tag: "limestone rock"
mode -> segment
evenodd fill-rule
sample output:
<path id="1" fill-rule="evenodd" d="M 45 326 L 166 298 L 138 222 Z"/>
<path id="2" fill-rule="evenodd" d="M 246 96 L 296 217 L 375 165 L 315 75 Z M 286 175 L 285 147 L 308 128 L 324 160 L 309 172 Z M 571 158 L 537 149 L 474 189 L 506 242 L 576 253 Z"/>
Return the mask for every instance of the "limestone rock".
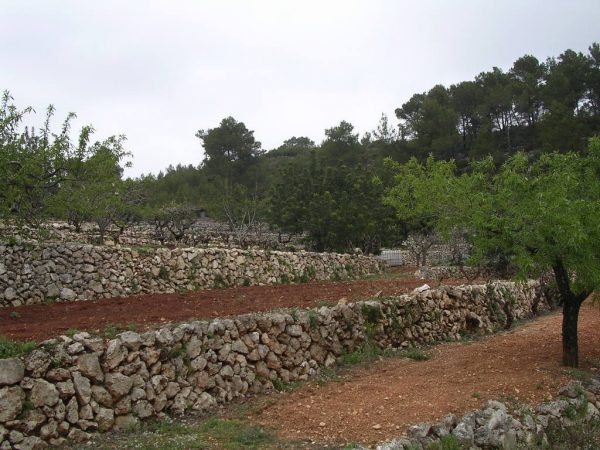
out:
<path id="1" fill-rule="evenodd" d="M 30 376 L 38 378 L 44 376 L 51 363 L 51 359 L 49 354 L 45 350 L 39 349 L 35 349 L 26 357 L 24 362 L 26 371 Z"/>
<path id="2" fill-rule="evenodd" d="M 53 406 L 58 402 L 59 398 L 59 393 L 55 386 L 45 380 L 41 379 L 36 379 L 33 384 L 30 396 L 30 400 L 35 407 L 48 406 Z"/>
<path id="3" fill-rule="evenodd" d="M 70 432 L 68 434 L 68 439 L 78 443 L 82 443 L 88 441 L 92 436 L 91 434 L 79 429 L 80 428 L 71 428 Z"/>
<path id="4" fill-rule="evenodd" d="M 76 393 L 79 400 L 81 404 L 87 404 L 91 399 L 92 392 L 91 389 L 91 384 L 88 378 L 83 376 L 78 372 L 73 373 L 73 381 L 75 388 Z"/>
<path id="5" fill-rule="evenodd" d="M 25 368 L 23 363 L 20 359 L 16 358 L 9 359 L 0 359 L 0 386 L 17 384 L 23 379 L 24 375 Z"/>
<path id="6" fill-rule="evenodd" d="M 72 301 L 76 299 L 77 295 L 73 290 L 69 288 L 63 287 L 60 291 L 60 298 L 63 300 L 68 301 Z"/>
<path id="7" fill-rule="evenodd" d="M 0 422 L 3 423 L 13 420 L 21 413 L 23 402 L 25 398 L 25 392 L 18 386 L 0 388 Z"/>
<path id="8" fill-rule="evenodd" d="M 129 393 L 131 391 L 133 384 L 133 380 L 129 377 L 125 375 L 118 373 L 110 373 L 105 376 L 105 381 L 106 387 L 114 399 L 118 399 Z"/>
<path id="9" fill-rule="evenodd" d="M 92 395 L 93 399 L 99 404 L 103 406 L 108 408 L 113 405 L 113 400 L 111 395 L 104 387 L 95 385 L 91 387 Z"/>
<path id="10" fill-rule="evenodd" d="M 121 341 L 118 339 L 112 339 L 108 344 L 105 355 L 105 363 L 108 369 L 113 369 L 119 365 L 125 358 L 125 351 L 122 347 Z"/>
<path id="11" fill-rule="evenodd" d="M 133 331 L 125 331 L 118 336 L 126 347 L 131 350 L 136 351 L 140 348 L 142 344 L 142 340 L 141 336 L 137 333 Z"/>
<path id="12" fill-rule="evenodd" d="M 97 382 L 101 383 L 104 379 L 104 374 L 100 365 L 99 359 L 97 355 L 93 353 L 89 353 L 81 355 L 77 358 L 77 366 L 81 373 L 88 378 Z"/>
<path id="13" fill-rule="evenodd" d="M 114 412 L 112 409 L 104 408 L 99 408 L 97 413 L 95 417 L 95 421 L 96 421 L 98 425 L 98 429 L 101 431 L 107 431 L 111 429 L 115 421 Z"/>

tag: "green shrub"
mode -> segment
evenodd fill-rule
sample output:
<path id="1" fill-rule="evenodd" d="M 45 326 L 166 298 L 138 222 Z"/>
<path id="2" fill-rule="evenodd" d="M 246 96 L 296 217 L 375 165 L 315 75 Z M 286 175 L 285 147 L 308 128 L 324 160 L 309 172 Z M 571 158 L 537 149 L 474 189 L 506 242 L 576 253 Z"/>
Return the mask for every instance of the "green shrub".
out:
<path id="1" fill-rule="evenodd" d="M 3 336 L 0 336 L 0 359 L 12 358 L 17 357 L 24 356 L 28 354 L 36 348 L 38 344 L 36 342 L 30 341 L 24 342 L 11 340 Z"/>

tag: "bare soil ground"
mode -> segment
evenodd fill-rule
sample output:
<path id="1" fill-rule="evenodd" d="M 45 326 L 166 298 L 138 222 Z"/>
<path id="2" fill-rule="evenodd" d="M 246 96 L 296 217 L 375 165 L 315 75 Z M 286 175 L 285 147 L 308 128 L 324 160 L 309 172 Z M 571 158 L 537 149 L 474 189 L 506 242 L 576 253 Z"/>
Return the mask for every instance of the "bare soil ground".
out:
<path id="1" fill-rule="evenodd" d="M 335 302 L 344 297 L 350 300 L 370 297 L 381 291 L 381 295 L 390 296 L 408 292 L 428 281 L 414 279 L 412 267 L 389 272 L 380 279 L 337 282 L 310 282 L 305 284 L 239 287 L 206 290 L 186 293 L 143 295 L 88 301 L 28 305 L 11 308 L 0 308 L 0 335 L 19 340 L 42 340 L 59 335 L 70 329 L 100 332 L 109 325 L 135 325 L 139 331 L 166 323 L 196 319 L 203 319 L 295 307 L 305 308 L 318 306 L 330 302 Z M 465 280 L 445 280 L 444 284 L 459 284 Z"/>
<path id="2" fill-rule="evenodd" d="M 261 411 L 250 417 L 259 424 L 273 429 L 284 439 L 308 438 L 312 441 L 335 444 L 354 442 L 370 444 L 391 439 L 402 434 L 408 426 L 418 422 L 439 420 L 449 413 L 460 414 L 479 407 L 487 399 L 503 399 L 510 402 L 536 403 L 552 397 L 577 372 L 569 371 L 561 366 L 561 313 L 556 312 L 521 325 L 511 331 L 465 343 L 442 344 L 430 349 L 431 359 L 424 361 L 416 361 L 404 358 L 385 359 L 353 369 L 336 382 L 306 384 L 291 392 L 273 395 Z M 580 322 L 580 355 L 583 368 L 596 371 L 600 365 L 600 312 L 598 306 L 587 303 L 582 307 Z"/>

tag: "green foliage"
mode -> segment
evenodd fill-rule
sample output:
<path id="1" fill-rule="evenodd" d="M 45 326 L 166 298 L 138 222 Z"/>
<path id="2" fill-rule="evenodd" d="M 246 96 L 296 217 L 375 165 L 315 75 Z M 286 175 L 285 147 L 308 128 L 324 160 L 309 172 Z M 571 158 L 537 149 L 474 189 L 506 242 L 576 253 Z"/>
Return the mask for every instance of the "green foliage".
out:
<path id="1" fill-rule="evenodd" d="M 169 274 L 169 270 L 167 267 L 163 266 L 161 266 L 159 270 L 158 277 L 160 279 L 164 280 L 168 280 L 170 276 Z"/>
<path id="2" fill-rule="evenodd" d="M 0 359 L 13 358 L 27 355 L 36 348 L 38 344 L 32 341 L 23 342 L 10 340 L 10 339 L 0 335 Z"/>
<path id="3" fill-rule="evenodd" d="M 238 122 L 232 117 L 228 117 L 223 119 L 218 127 L 206 130 L 208 131 L 200 130 L 195 134 L 202 142 L 205 154 L 204 165 L 209 172 L 215 175 L 231 180 L 235 177 L 239 177 L 253 160 L 262 153 L 261 148 L 261 143 L 255 140 L 253 131 L 248 130 L 243 122 Z"/>
<path id="4" fill-rule="evenodd" d="M 276 391 L 281 392 L 289 392 L 294 390 L 299 386 L 299 382 L 286 382 L 280 379 L 276 378 L 277 379 L 271 380 L 274 387 Z"/>
<path id="5" fill-rule="evenodd" d="M 125 331 L 136 331 L 137 327 L 134 323 L 130 323 L 125 326 L 118 324 L 108 324 L 103 331 L 102 334 L 105 338 L 110 339 L 114 339 L 119 334 Z"/>
<path id="6" fill-rule="evenodd" d="M 416 348 L 410 348 L 412 349 L 403 350 L 395 353 L 398 356 L 408 358 L 417 361 L 425 361 L 430 359 L 432 357 L 428 353 L 420 349 Z"/>
<path id="7" fill-rule="evenodd" d="M 585 146 L 585 139 L 600 132 L 598 117 L 600 110 L 600 85 L 597 81 L 600 75 L 598 43 L 593 43 L 587 55 L 568 50 L 558 57 L 541 62 L 533 56 L 526 55 L 516 60 L 508 73 L 496 68 L 478 75 L 474 80 L 461 82 L 447 88 L 438 84 L 427 92 L 416 94 L 395 111 L 400 123 L 401 137 L 407 142 L 411 152 L 422 159 L 425 155 L 432 154 L 437 158 L 446 159 L 455 158 L 462 167 L 470 159 L 491 155 L 496 162 L 501 162 L 518 150 L 530 152 L 549 151 L 581 151 Z"/>
<path id="8" fill-rule="evenodd" d="M 527 446 L 527 450 L 569 450 L 573 449 L 588 450 L 594 450 L 600 448 L 600 421 L 596 418 L 589 420 L 585 420 L 577 417 L 571 426 L 561 426 L 560 421 L 552 421 L 546 430 L 547 442 L 537 442 Z"/>
<path id="9" fill-rule="evenodd" d="M 55 110 L 53 106 L 48 107 L 43 125 L 37 133 L 32 127 L 21 131 L 21 123 L 26 115 L 32 112 L 31 107 L 20 111 L 12 102 L 12 97 L 5 91 L 0 104 L 0 184 L 4 187 L 0 193 L 0 218 L 9 218 L 36 226 L 42 221 L 50 217 L 63 217 L 78 227 L 83 220 L 91 220 L 123 208 L 126 203 L 123 196 L 122 167 L 130 164 L 126 159 L 131 155 L 123 149 L 124 136 L 112 136 L 102 141 L 91 143 L 93 127 L 84 125 L 74 143 L 70 133 L 71 120 L 76 116 L 72 113 L 67 116 L 57 134 L 52 131 L 51 123 Z"/>
<path id="10" fill-rule="evenodd" d="M 237 420 L 228 420 L 216 419 L 209 419 L 200 426 L 200 432 L 215 440 L 223 448 L 229 450 L 255 449 L 274 441 L 274 437 L 268 432 L 262 428 L 254 425 L 250 425 L 244 422 Z"/>
<path id="11" fill-rule="evenodd" d="M 315 330 L 318 328 L 319 322 L 319 317 L 317 312 L 313 310 L 309 310 L 308 312 L 309 324 L 311 330 Z"/>
<path id="12" fill-rule="evenodd" d="M 381 318 L 381 309 L 379 305 L 375 305 L 363 303 L 361 307 L 361 311 L 365 321 L 367 325 L 373 325 L 377 323 Z"/>
<path id="13" fill-rule="evenodd" d="M 375 173 L 371 170 L 361 167 L 352 168 L 345 166 L 328 167 L 319 164 L 317 154 L 313 151 L 309 159 L 290 166 L 284 171 L 271 190 L 269 220 L 283 231 L 295 233 L 307 232 L 309 246 L 318 252 L 327 250 L 350 252 L 357 246 L 366 252 L 377 253 L 382 243 L 396 236 L 394 228 L 397 224 L 391 208 L 381 204 L 380 199 L 384 191 L 383 185 L 373 180 Z"/>
<path id="14" fill-rule="evenodd" d="M 224 288 L 228 287 L 228 284 L 221 274 L 216 274 L 214 277 L 213 283 L 213 287 L 218 288 Z"/>
<path id="15" fill-rule="evenodd" d="M 26 419 L 30 411 L 34 410 L 35 408 L 34 404 L 28 399 L 25 399 L 22 404 L 22 408 L 17 418 L 20 420 L 22 420 Z"/>
<path id="16" fill-rule="evenodd" d="M 471 172 L 458 175 L 453 162 L 437 161 L 430 157 L 425 165 L 413 160 L 403 166 L 395 165 L 398 173 L 395 186 L 389 190 L 385 201 L 396 209 L 399 215 L 411 219 L 424 218 L 447 237 L 451 225 L 465 229 L 473 247 L 471 263 L 505 270 L 514 268 L 520 278 L 541 275 L 549 270 L 553 271 L 568 317 L 578 314 L 579 304 L 600 285 L 600 223 L 597 212 L 600 208 L 600 138 L 592 138 L 585 153 L 548 153 L 531 162 L 523 152 L 515 154 L 497 169 L 490 158 L 473 163 Z M 564 362 L 568 365 L 577 365 L 576 329 L 572 328 L 563 333 L 567 340 Z"/>
<path id="17" fill-rule="evenodd" d="M 428 446 L 428 450 L 464 450 L 464 448 L 457 439 L 455 435 L 450 434 L 441 438 L 438 442 L 434 442 Z"/>

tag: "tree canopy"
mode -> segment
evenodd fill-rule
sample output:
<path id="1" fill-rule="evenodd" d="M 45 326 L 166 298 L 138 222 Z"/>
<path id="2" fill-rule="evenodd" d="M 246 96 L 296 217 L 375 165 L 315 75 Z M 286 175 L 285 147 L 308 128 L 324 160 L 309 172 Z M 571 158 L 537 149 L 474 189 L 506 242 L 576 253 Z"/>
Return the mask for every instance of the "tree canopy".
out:
<path id="1" fill-rule="evenodd" d="M 537 276 L 550 271 L 553 275 L 564 307 L 563 334 L 565 365 L 578 366 L 577 319 L 581 303 L 600 286 L 600 156 L 600 138 L 592 138 L 584 152 L 547 153 L 532 161 L 525 153 L 516 153 L 498 168 L 494 165 L 492 157 L 473 163 L 470 172 L 459 174 L 453 161 L 438 161 L 431 157 L 423 164 L 414 159 L 403 165 L 394 164 L 397 173 L 396 184 L 388 191 L 386 202 L 394 207 L 400 217 L 409 220 L 423 220 L 447 236 L 451 226 L 463 227 L 473 246 L 472 264 L 487 264 L 500 254 L 515 269 L 521 278 Z"/>

